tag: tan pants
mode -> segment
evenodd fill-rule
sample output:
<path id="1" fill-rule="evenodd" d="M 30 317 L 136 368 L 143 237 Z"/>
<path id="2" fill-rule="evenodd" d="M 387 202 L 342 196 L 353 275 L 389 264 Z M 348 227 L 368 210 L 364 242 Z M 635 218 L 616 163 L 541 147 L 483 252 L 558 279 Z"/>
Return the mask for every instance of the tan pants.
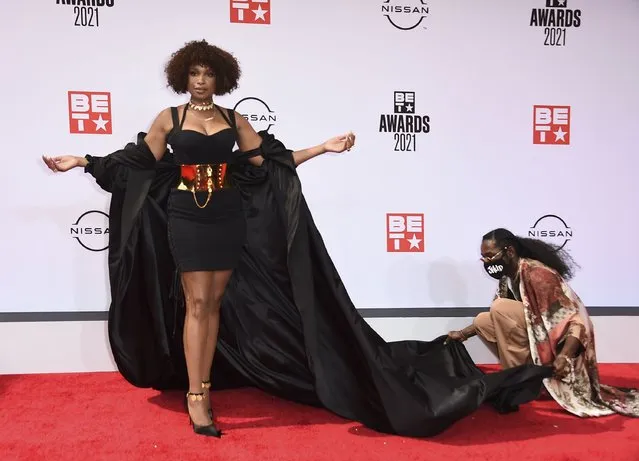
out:
<path id="1" fill-rule="evenodd" d="M 490 312 L 482 312 L 474 319 L 473 324 L 478 335 L 498 357 L 501 365 L 505 369 L 531 362 L 531 358 L 523 304 L 520 302 L 501 298 L 495 300 L 490 307 Z"/>

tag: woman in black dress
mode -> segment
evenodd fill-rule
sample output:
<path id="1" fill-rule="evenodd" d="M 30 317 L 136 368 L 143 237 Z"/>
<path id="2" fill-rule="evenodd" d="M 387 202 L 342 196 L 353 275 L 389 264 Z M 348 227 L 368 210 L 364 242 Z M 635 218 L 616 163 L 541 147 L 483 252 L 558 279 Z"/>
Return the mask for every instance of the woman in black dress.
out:
<path id="1" fill-rule="evenodd" d="M 264 160 L 259 151 L 262 139 L 244 117 L 232 110 L 219 107 L 213 101 L 213 97 L 230 93 L 237 87 L 240 74 L 239 64 L 232 55 L 204 41 L 194 41 L 187 44 L 172 56 L 165 69 L 169 86 L 178 94 L 190 93 L 190 100 L 186 105 L 164 109 L 155 119 L 144 140 L 156 161 L 160 161 L 165 154 L 168 142 L 173 152 L 173 161 L 180 166 L 180 180 L 170 192 L 168 207 L 169 246 L 180 274 L 186 305 L 186 314 L 183 339 L 189 385 L 187 396 L 189 416 L 196 433 L 218 437 L 222 434 L 213 423 L 209 395 L 211 369 L 218 336 L 221 300 L 233 270 L 237 265 L 246 236 L 246 224 L 240 192 L 233 186 L 228 169 L 241 160 L 260 167 Z M 342 152 L 354 146 L 355 135 L 348 133 L 311 148 L 293 152 L 295 166 L 326 152 Z M 43 158 L 52 171 L 65 171 L 78 166 L 86 167 L 91 157 L 60 156 Z M 233 150 L 236 143 L 243 154 L 240 159 Z"/>

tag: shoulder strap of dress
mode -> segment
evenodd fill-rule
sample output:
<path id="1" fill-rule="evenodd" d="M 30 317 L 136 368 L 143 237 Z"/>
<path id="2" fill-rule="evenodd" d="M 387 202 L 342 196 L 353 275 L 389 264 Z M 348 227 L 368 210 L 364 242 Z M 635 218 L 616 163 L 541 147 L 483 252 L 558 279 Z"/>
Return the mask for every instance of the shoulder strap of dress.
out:
<path id="1" fill-rule="evenodd" d="M 235 115 L 234 111 L 230 109 L 222 108 L 219 106 L 217 106 L 219 111 L 222 115 L 222 116 L 229 125 L 233 130 L 237 137 L 237 129 Z M 226 113 L 228 110 L 228 114 Z"/>
<path id="2" fill-rule="evenodd" d="M 173 125 L 172 131 L 176 130 L 179 124 L 179 118 L 178 114 L 177 107 L 171 107 L 171 113 Z"/>
<path id="3" fill-rule="evenodd" d="M 180 129 L 182 129 L 183 124 L 184 124 L 188 108 L 189 104 L 187 104 L 189 103 L 185 104 L 183 112 L 182 119 L 179 125 Z"/>
<path id="4" fill-rule="evenodd" d="M 178 116 L 177 107 L 170 107 L 172 120 L 172 125 L 173 125 L 170 131 L 168 132 L 167 136 L 167 140 L 170 144 L 170 140 L 175 133 L 176 132 L 177 132 L 179 120 L 178 121 Z"/>
<path id="5" fill-rule="evenodd" d="M 170 139 L 172 135 L 176 133 L 181 130 L 185 120 L 187 108 L 188 108 L 188 103 L 184 109 L 182 120 L 180 122 L 179 118 L 178 107 L 170 107 L 172 120 L 173 125 L 167 136 L 167 139 Z"/>

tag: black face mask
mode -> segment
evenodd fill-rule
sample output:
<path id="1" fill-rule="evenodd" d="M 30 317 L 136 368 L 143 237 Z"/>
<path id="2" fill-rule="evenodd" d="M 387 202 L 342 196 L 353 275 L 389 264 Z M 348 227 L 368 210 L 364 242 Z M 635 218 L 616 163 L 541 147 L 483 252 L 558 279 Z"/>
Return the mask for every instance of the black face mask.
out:
<path id="1" fill-rule="evenodd" d="M 500 279 L 504 276 L 504 272 L 506 268 L 506 265 L 502 257 L 488 262 L 484 262 L 484 267 L 488 275 L 496 279 Z"/>

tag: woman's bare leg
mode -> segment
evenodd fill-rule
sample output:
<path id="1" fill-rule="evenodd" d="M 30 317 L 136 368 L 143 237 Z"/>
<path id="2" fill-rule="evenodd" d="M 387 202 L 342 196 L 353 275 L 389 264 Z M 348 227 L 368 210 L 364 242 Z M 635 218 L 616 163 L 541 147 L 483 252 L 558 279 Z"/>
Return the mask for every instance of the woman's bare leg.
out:
<path id="1" fill-rule="evenodd" d="M 209 324 L 208 335 L 205 347 L 204 358 L 202 365 L 201 374 L 204 381 L 209 381 L 211 376 L 211 370 L 217 343 L 219 328 L 221 302 L 227 285 L 233 270 L 226 270 L 224 271 L 215 271 L 213 277 L 211 298 L 212 296 L 212 307 L 209 313 Z M 205 395 L 208 399 L 208 389 L 205 389 Z"/>
<path id="2" fill-rule="evenodd" d="M 211 313 L 214 305 L 212 293 L 215 279 L 214 272 L 195 271 L 182 273 L 182 280 L 186 304 L 186 313 L 183 338 L 184 347 L 189 383 L 189 393 L 196 394 L 203 394 L 202 382 L 209 379 L 201 374 L 205 368 L 204 364 L 207 360 L 207 347 L 209 334 Z M 206 426 L 212 423 L 208 413 L 209 404 L 206 399 L 196 400 L 189 398 L 188 403 L 189 414 L 194 423 L 199 426 Z"/>

